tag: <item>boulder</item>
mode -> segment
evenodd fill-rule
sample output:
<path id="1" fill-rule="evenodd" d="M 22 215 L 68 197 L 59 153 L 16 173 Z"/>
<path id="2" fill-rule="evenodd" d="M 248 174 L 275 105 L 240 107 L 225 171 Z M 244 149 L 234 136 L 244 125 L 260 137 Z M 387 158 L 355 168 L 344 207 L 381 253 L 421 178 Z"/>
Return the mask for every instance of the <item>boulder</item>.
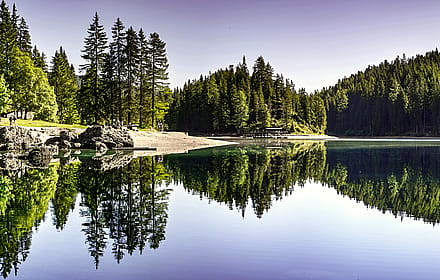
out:
<path id="1" fill-rule="evenodd" d="M 107 126 L 96 125 L 86 129 L 86 130 L 78 136 L 77 142 L 81 144 L 81 148 L 88 149 L 96 149 L 100 150 L 104 149 L 104 146 L 109 149 L 127 147 L 133 147 L 134 145 L 133 140 L 127 131 L 120 130 Z"/>
<path id="2" fill-rule="evenodd" d="M 21 127 L 13 126 L 11 127 L 0 127 L 0 150 L 17 150 L 28 149 L 41 143 L 42 141 L 40 137 L 33 133 L 29 129 Z"/>
<path id="3" fill-rule="evenodd" d="M 72 146 L 75 147 L 72 142 L 76 141 L 77 137 L 71 132 L 66 130 L 64 130 L 60 132 L 59 136 L 52 137 L 47 139 L 45 143 L 45 145 L 55 145 L 59 147 L 59 149 L 63 150 L 72 148 Z"/>

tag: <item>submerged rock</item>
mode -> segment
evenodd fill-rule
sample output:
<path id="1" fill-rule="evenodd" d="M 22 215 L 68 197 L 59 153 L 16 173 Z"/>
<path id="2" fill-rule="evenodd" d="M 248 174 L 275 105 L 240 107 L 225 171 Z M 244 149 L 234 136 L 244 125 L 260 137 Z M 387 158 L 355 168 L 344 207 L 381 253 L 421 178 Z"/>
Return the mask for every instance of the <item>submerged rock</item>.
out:
<path id="1" fill-rule="evenodd" d="M 127 131 L 120 130 L 107 126 L 96 125 L 86 129 L 83 133 L 79 135 L 77 142 L 81 144 L 81 148 L 88 149 L 96 149 L 101 150 L 117 148 L 128 147 L 133 147 L 134 145 L 133 140 Z"/>

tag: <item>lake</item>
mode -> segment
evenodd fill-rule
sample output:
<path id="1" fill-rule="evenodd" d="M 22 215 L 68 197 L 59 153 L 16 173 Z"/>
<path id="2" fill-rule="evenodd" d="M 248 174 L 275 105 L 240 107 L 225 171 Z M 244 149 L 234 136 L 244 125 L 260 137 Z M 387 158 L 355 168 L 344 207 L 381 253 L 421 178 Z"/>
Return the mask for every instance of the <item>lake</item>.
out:
<path id="1" fill-rule="evenodd" d="M 9 279 L 337 279 L 440 279 L 440 154 L 440 142 L 420 141 L 339 141 L 271 142 L 261 141 L 232 146 L 198 150 L 183 154 L 137 158 L 130 161 L 131 155 L 117 153 L 102 157 L 86 155 L 61 155 L 58 161 L 43 169 L 31 168 L 25 161 L 3 162 L 0 180 L 0 256 L 2 277 Z"/>

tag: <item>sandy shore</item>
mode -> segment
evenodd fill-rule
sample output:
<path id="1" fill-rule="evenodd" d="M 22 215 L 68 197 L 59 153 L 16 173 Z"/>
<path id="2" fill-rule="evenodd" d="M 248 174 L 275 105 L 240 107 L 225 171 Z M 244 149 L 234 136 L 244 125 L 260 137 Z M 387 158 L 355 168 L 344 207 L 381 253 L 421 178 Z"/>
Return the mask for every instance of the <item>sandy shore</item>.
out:
<path id="1" fill-rule="evenodd" d="M 189 136 L 182 132 L 158 132 L 136 131 L 129 131 L 130 135 L 134 141 L 134 147 L 155 147 L 157 151 L 135 151 L 135 156 L 150 155 L 160 155 L 176 153 L 185 153 L 191 150 L 211 147 L 237 144 L 233 142 L 210 139 L 202 137 L 197 137 Z"/>

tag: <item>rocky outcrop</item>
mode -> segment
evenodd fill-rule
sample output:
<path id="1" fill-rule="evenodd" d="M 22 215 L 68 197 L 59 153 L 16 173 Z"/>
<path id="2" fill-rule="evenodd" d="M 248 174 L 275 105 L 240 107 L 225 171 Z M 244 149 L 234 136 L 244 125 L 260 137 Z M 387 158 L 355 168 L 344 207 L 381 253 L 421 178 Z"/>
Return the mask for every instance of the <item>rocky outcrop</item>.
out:
<path id="1" fill-rule="evenodd" d="M 0 127 L 0 150 L 26 150 L 32 147 L 39 145 L 42 141 L 40 137 L 26 128 L 14 126 L 10 127 Z"/>
<path id="2" fill-rule="evenodd" d="M 101 151 L 108 149 L 127 147 L 133 147 L 134 145 L 133 140 L 127 131 L 120 130 L 107 126 L 96 125 L 88 128 L 83 133 L 79 135 L 78 139 L 75 141 L 81 144 L 81 148 L 88 149 L 95 149 Z"/>
<path id="3" fill-rule="evenodd" d="M 60 131 L 59 136 L 52 137 L 46 140 L 45 144 L 48 145 L 55 145 L 59 147 L 59 149 L 64 150 L 73 148 L 78 147 L 79 149 L 80 145 L 74 145 L 73 141 L 74 142 L 78 140 L 77 136 L 73 133 L 67 130 L 63 130 L 65 131 Z"/>

